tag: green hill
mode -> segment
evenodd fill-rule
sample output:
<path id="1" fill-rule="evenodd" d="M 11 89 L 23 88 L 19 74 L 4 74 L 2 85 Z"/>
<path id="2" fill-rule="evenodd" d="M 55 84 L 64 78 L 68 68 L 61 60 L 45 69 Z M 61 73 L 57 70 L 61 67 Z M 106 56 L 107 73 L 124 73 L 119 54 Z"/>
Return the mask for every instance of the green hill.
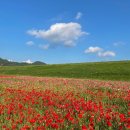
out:
<path id="1" fill-rule="evenodd" d="M 9 61 L 5 59 L 0 58 L 0 66 L 21 66 L 34 65 L 45 65 L 45 63 L 43 62 L 37 61 L 31 64 L 24 62 L 15 62 Z"/>
<path id="2" fill-rule="evenodd" d="M 130 61 L 120 61 L 118 62 L 105 62 L 89 63 L 85 63 L 67 64 L 47 65 L 40 65 L 22 66 L 1 66 L 0 69 L 0 75 L 6 75 L 4 74 L 13 75 L 23 75 L 38 76 L 55 77 L 59 77 L 78 78 L 82 78 L 95 79 L 114 80 L 123 80 L 130 81 Z"/>

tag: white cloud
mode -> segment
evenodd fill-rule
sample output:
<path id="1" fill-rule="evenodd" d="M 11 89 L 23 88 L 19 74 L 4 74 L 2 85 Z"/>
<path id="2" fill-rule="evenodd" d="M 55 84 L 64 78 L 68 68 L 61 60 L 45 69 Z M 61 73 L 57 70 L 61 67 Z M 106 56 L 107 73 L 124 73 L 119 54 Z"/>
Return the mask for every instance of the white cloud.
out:
<path id="1" fill-rule="evenodd" d="M 46 50 L 51 46 L 49 44 L 43 45 L 40 44 L 39 47 L 40 48 L 44 50 Z"/>
<path id="2" fill-rule="evenodd" d="M 112 51 L 107 51 L 103 52 L 98 52 L 98 56 L 101 57 L 107 57 L 112 56 L 112 57 L 116 56 L 116 53 Z"/>
<path id="3" fill-rule="evenodd" d="M 64 17 L 63 13 L 61 16 L 61 14 L 51 19 L 52 22 L 61 21 L 62 21 Z"/>
<path id="4" fill-rule="evenodd" d="M 125 45 L 125 43 L 121 41 L 117 41 L 119 42 L 115 42 L 112 44 L 116 47 Z"/>
<path id="5" fill-rule="evenodd" d="M 75 18 L 77 20 L 81 18 L 83 14 L 80 12 L 78 12 Z"/>
<path id="6" fill-rule="evenodd" d="M 9 62 L 13 62 L 13 60 L 9 59 L 8 60 Z"/>
<path id="7" fill-rule="evenodd" d="M 80 24 L 78 23 L 71 22 L 69 23 L 58 23 L 51 25 L 49 29 L 47 30 L 31 30 L 27 31 L 28 34 L 36 37 L 37 38 L 42 38 L 42 39 L 50 41 L 50 44 L 54 44 L 57 45 L 55 44 L 59 45 L 58 44 L 66 46 L 74 46 L 76 41 L 82 36 L 86 34 L 87 35 L 89 34 L 83 31 L 82 32 L 82 28 Z"/>
<path id="8" fill-rule="evenodd" d="M 33 41 L 29 41 L 25 43 L 29 46 L 33 46 L 34 44 L 34 42 Z"/>
<path id="9" fill-rule="evenodd" d="M 98 47 L 89 47 L 89 48 L 85 50 L 85 53 L 96 53 L 103 50 L 102 48 Z"/>
<path id="10" fill-rule="evenodd" d="M 88 53 L 94 53 L 98 55 L 96 56 L 103 57 L 111 57 L 109 56 L 113 57 L 116 56 L 116 53 L 112 51 L 104 51 L 104 49 L 96 46 L 97 47 L 91 47 L 93 46 L 90 47 L 83 52 L 87 54 Z"/>
<path id="11" fill-rule="evenodd" d="M 33 62 L 29 59 L 26 61 L 22 61 L 25 63 L 32 64 Z"/>

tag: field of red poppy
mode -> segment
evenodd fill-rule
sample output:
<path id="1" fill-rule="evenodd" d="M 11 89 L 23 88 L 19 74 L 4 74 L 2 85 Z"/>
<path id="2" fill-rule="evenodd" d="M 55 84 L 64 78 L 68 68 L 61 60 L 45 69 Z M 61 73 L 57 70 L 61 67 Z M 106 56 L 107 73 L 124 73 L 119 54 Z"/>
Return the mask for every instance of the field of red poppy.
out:
<path id="1" fill-rule="evenodd" d="M 3 130 L 49 130 L 53 129 L 62 130 L 126 130 L 130 129 L 130 82 L 113 81 L 91 80 L 70 79 L 60 78 L 46 78 L 23 76 L 0 76 L 0 129 Z"/>

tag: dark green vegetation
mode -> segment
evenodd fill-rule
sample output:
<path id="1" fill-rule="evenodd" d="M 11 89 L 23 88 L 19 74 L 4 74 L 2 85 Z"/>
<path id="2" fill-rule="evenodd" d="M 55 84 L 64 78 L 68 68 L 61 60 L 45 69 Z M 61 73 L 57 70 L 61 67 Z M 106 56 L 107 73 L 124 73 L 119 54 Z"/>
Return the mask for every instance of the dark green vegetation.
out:
<path id="1" fill-rule="evenodd" d="M 30 64 L 24 62 L 18 63 L 20 62 L 15 62 L 9 61 L 5 59 L 0 58 L 0 66 L 21 66 L 30 65 Z M 35 62 L 31 64 L 32 65 L 44 65 L 45 63 L 38 61 Z"/>
<path id="2" fill-rule="evenodd" d="M 119 80 L 130 81 L 130 61 L 122 61 L 118 62 L 106 62 L 88 63 L 84 63 L 70 64 L 52 65 L 32 66 L 1 66 L 0 69 L 0 75 L 6 75 L 4 74 L 13 75 L 23 75 L 38 76 L 55 77 L 59 77 L 78 78 L 84 78 L 95 79 L 114 80 Z"/>

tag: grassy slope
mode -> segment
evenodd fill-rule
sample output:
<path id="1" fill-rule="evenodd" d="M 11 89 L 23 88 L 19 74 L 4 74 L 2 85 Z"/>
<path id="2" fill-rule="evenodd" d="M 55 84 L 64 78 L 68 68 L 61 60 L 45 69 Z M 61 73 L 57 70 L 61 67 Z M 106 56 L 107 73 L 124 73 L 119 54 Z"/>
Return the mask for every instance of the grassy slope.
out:
<path id="1" fill-rule="evenodd" d="M 15 75 L 26 75 L 37 76 L 60 77 L 78 78 L 88 78 L 97 79 L 114 80 L 125 80 L 130 81 L 130 61 L 122 61 L 120 62 L 110 62 L 92 63 L 86 63 L 68 64 L 54 65 L 36 66 L 26 66 L 0 67 L 0 75 L 6 75 L 4 74 Z"/>

